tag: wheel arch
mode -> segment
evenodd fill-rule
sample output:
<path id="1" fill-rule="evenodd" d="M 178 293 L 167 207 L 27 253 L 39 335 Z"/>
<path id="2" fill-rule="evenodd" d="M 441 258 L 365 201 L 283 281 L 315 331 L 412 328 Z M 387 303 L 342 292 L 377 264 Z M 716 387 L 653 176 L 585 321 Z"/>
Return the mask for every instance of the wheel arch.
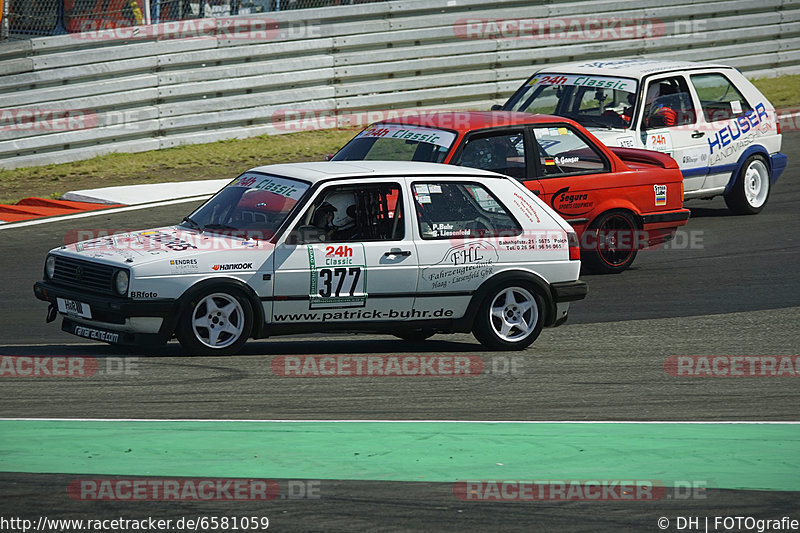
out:
<path id="1" fill-rule="evenodd" d="M 771 165 L 771 159 L 767 150 L 764 146 L 759 144 L 750 146 L 743 152 L 737 161 L 734 169 L 724 190 L 723 194 L 728 194 L 735 184 L 738 179 L 744 165 L 748 158 L 754 155 L 761 155 L 765 161 L 769 175 L 770 186 L 773 182 L 773 175 Z"/>
<path id="2" fill-rule="evenodd" d="M 245 295 L 251 305 L 253 316 L 253 325 L 250 333 L 250 337 L 256 337 L 262 331 L 265 320 L 263 308 L 260 298 L 250 286 L 244 282 L 236 278 L 228 277 L 214 277 L 201 280 L 190 287 L 178 298 L 177 313 L 173 320 L 172 330 L 174 334 L 180 316 L 191 306 L 193 302 L 199 295 L 211 290 L 215 290 L 226 287 L 235 289 Z"/>
<path id="3" fill-rule="evenodd" d="M 532 271 L 516 269 L 501 272 L 484 281 L 473 294 L 464 315 L 464 323 L 459 326 L 458 331 L 470 331 L 475 320 L 480 306 L 492 290 L 509 283 L 522 281 L 529 283 L 543 300 L 545 304 L 543 325 L 548 326 L 554 323 L 556 315 L 556 306 L 550 285 L 543 277 Z"/>

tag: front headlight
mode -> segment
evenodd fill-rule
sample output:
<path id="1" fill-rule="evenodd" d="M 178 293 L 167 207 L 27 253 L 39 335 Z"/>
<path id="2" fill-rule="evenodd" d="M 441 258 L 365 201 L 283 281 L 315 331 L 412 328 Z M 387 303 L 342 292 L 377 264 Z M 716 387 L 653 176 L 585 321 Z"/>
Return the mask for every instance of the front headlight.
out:
<path id="1" fill-rule="evenodd" d="M 55 256 L 49 254 L 46 259 L 45 266 L 45 272 L 47 279 L 52 279 L 54 274 L 55 268 Z"/>
<path id="2" fill-rule="evenodd" d="M 115 288 L 118 294 L 124 297 L 127 293 L 129 284 L 129 277 L 128 272 L 124 270 L 121 270 L 116 273 L 115 278 Z"/>

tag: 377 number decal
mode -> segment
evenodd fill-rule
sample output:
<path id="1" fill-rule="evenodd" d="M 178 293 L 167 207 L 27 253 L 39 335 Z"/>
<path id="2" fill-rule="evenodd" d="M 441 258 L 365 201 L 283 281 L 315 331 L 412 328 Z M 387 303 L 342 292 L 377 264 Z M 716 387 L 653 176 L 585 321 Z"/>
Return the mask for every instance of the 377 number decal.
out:
<path id="1" fill-rule="evenodd" d="M 354 296 L 358 287 L 358 282 L 361 276 L 361 267 L 340 267 L 338 268 L 324 268 L 319 270 L 319 295 L 324 298 L 347 296 Z M 346 294 L 342 294 L 343 287 L 347 292 Z"/>

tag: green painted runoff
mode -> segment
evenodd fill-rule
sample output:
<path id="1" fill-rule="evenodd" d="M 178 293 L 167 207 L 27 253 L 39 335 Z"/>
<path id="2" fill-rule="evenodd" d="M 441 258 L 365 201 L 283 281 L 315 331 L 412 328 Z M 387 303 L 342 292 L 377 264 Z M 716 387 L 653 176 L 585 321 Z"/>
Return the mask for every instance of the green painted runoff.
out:
<path id="1" fill-rule="evenodd" d="M 800 424 L 706 424 L 556 423 L 406 422 L 134 421 L 0 420 L 0 471 L 9 472 L 147 476 L 227 477 L 448 482 L 468 480 L 566 480 L 611 479 L 660 480 L 668 486 L 677 481 L 706 480 L 710 488 L 800 491 Z"/>

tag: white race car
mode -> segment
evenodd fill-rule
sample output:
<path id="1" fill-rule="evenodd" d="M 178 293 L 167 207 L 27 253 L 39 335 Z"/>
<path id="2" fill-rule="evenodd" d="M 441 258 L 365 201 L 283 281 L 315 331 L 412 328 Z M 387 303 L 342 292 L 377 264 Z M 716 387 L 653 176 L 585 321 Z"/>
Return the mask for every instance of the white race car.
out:
<path id="1" fill-rule="evenodd" d="M 322 331 L 376 331 L 418 341 L 439 332 L 471 332 L 489 349 L 523 349 L 535 340 L 543 327 L 565 322 L 570 301 L 583 299 L 587 285 L 578 279 L 580 266 L 578 241 L 570 225 L 516 180 L 482 170 L 434 164 L 365 161 L 356 163 L 309 163 L 263 166 L 244 172 L 178 225 L 74 243 L 51 251 L 45 260 L 45 279 L 34 285 L 35 296 L 50 303 L 48 322 L 62 314 L 62 330 L 79 336 L 112 343 L 165 342 L 175 335 L 187 352 L 199 354 L 233 354 L 251 337 Z"/>
<path id="2" fill-rule="evenodd" d="M 577 120 L 608 146 L 643 148 L 665 152 L 677 160 L 684 177 L 684 194 L 686 199 L 707 198 L 723 195 L 729 208 L 738 215 L 759 213 L 767 201 L 771 186 L 786 167 L 786 156 L 780 152 L 781 142 L 780 126 L 773 106 L 737 69 L 718 64 L 641 59 L 578 62 L 551 66 L 538 71 L 522 85 L 500 109 L 558 115 Z"/>

